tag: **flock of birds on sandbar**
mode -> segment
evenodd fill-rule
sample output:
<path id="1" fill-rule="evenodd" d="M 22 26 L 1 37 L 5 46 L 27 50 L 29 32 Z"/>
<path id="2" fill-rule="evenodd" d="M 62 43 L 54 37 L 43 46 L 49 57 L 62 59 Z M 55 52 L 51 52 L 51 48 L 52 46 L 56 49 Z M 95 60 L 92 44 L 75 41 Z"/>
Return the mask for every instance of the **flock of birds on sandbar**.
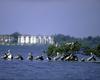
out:
<path id="1" fill-rule="evenodd" d="M 90 54 L 92 55 L 87 58 L 88 59 L 84 58 L 84 57 L 79 60 L 79 58 L 74 54 L 70 54 L 72 53 L 68 54 L 62 56 L 58 54 L 60 53 L 57 52 L 57 56 L 53 57 L 47 56 L 46 59 L 43 55 L 34 57 L 31 52 L 29 54 L 28 52 L 27 60 L 34 61 L 32 60 L 37 60 L 44 61 L 42 60 L 55 61 L 82 61 L 80 62 L 93 61 L 93 62 L 97 61 L 95 56 L 91 54 L 93 53 Z M 18 54 L 15 56 L 14 57 L 10 50 L 7 51 L 7 52 L 3 54 L 0 58 L 4 60 L 14 60 L 12 59 L 20 60 L 24 60 L 25 59 L 22 55 Z"/>

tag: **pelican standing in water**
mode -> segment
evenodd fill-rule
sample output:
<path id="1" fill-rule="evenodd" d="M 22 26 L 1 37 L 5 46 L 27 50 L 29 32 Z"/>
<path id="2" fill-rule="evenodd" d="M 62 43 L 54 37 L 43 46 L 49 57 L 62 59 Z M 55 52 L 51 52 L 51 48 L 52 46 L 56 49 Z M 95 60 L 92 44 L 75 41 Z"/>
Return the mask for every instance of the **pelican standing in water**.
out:
<path id="1" fill-rule="evenodd" d="M 7 53 L 5 53 L 2 57 L 1 55 L 1 59 L 2 59 L 6 60 L 8 56 L 7 57 Z"/>
<path id="2" fill-rule="evenodd" d="M 32 61 L 33 60 L 33 56 L 31 52 L 28 54 L 28 55 L 27 59 Z"/>
<path id="3" fill-rule="evenodd" d="M 55 61 L 60 59 L 61 57 L 60 53 L 58 52 L 57 51 L 57 56 L 53 58 L 54 60 Z"/>
<path id="4" fill-rule="evenodd" d="M 13 58 L 13 55 L 12 55 L 10 50 L 8 50 L 6 54 L 5 52 L 5 56 L 4 54 L 3 59 L 10 60 L 14 59 Z"/>
<path id="5" fill-rule="evenodd" d="M 52 59 L 49 55 L 46 59 L 49 61 L 53 60 Z"/>
<path id="6" fill-rule="evenodd" d="M 35 60 L 44 60 L 43 55 L 35 57 Z"/>
<path id="7" fill-rule="evenodd" d="M 13 58 L 20 60 L 24 60 L 22 56 L 20 54 L 16 54 L 18 55 Z"/>
<path id="8" fill-rule="evenodd" d="M 91 55 L 88 59 L 87 57 L 87 61 L 96 61 L 96 59 L 93 53 L 91 51 Z"/>

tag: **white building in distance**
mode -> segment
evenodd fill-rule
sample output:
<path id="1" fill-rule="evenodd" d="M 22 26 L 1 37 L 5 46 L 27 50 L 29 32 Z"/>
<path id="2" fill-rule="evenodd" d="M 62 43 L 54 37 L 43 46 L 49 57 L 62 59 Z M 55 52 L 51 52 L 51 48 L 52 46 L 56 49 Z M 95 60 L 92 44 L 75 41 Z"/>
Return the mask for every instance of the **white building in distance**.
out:
<path id="1" fill-rule="evenodd" d="M 14 37 L 13 37 L 9 35 L 0 35 L 0 44 L 12 43 L 14 41 Z"/>
<path id="2" fill-rule="evenodd" d="M 25 45 L 29 44 L 27 45 L 34 44 L 53 44 L 54 42 L 54 38 L 51 36 L 35 36 L 25 35 L 21 35 L 23 36 L 19 36 L 18 39 L 18 44 L 20 45 L 22 45 L 27 44 Z"/>

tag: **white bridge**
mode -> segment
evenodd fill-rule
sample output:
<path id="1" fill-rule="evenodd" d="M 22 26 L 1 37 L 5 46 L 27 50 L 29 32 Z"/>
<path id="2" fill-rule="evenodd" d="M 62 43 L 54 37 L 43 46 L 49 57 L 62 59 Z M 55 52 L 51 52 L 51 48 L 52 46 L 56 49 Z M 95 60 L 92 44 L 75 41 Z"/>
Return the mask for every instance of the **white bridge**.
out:
<path id="1" fill-rule="evenodd" d="M 18 44 L 24 45 L 25 44 L 53 44 L 54 42 L 54 38 L 51 36 L 36 36 L 26 35 L 22 35 L 24 36 L 19 36 L 18 39 Z"/>

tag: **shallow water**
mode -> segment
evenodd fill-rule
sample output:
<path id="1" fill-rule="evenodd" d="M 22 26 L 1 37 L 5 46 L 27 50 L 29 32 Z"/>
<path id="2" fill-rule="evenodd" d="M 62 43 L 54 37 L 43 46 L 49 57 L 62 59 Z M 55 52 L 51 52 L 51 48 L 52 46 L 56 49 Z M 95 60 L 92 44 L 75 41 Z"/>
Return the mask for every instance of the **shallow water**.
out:
<path id="1" fill-rule="evenodd" d="M 55 61 L 51 62 L 45 61 L 30 61 L 26 60 L 26 59 L 22 61 L 14 60 L 10 61 L 2 60 L 0 58 L 0 80 L 100 80 L 100 63 L 96 63 L 82 62 L 69 62 Z M 35 50 L 33 51 L 37 53 L 41 52 L 41 51 L 43 47 L 40 48 L 36 47 L 24 47 L 26 46 L 22 47 L 18 46 L 14 47 L 8 46 L 4 47 L 0 46 L 0 52 L 2 52 L 1 54 L 6 50 L 10 48 L 13 53 L 15 53 L 19 52 L 26 57 L 27 56 L 27 52 L 30 51 Z"/>
<path id="2" fill-rule="evenodd" d="M 23 60 L 25 61 L 0 61 L 0 80 L 100 80 L 100 64 L 98 63 L 88 63 L 72 62 L 53 62 L 37 61 L 27 61 Z"/>

